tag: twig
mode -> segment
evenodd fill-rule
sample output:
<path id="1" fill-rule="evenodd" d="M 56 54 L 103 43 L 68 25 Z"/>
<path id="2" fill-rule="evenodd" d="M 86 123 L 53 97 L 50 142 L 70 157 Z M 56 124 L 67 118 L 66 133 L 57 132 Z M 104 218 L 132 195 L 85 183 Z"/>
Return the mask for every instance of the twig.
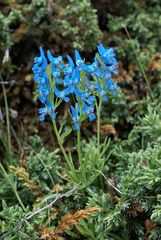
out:
<path id="1" fill-rule="evenodd" d="M 7 49 L 6 48 L 5 53 L 3 57 L 3 61 L 2 62 L 3 64 L 9 61 L 9 49 Z"/>
<path id="2" fill-rule="evenodd" d="M 74 186 L 74 188 L 66 192 L 61 194 L 57 194 L 54 200 L 47 205 L 37 210 L 30 215 L 23 218 L 19 220 L 15 227 L 9 232 L 5 233 L 1 238 L 0 236 L 0 240 L 2 240 L 6 237 L 10 235 L 14 232 L 18 230 L 22 227 L 22 224 L 30 220 L 37 215 L 41 214 L 44 210 L 49 209 L 51 208 L 53 204 L 54 204 L 60 199 L 64 197 L 68 197 L 74 193 L 75 192 L 76 192 L 78 185 L 76 186 Z"/>
<path id="3" fill-rule="evenodd" d="M 101 172 L 101 174 L 105 179 L 108 185 L 109 185 L 114 189 L 121 195 L 123 194 L 120 190 L 111 183 L 110 179 L 105 176 L 101 171 L 97 170 L 100 174 Z"/>
<path id="4" fill-rule="evenodd" d="M 15 80 L 11 80 L 10 82 L 6 81 L 4 81 L 0 82 L 0 84 L 12 85 L 15 84 Z"/>

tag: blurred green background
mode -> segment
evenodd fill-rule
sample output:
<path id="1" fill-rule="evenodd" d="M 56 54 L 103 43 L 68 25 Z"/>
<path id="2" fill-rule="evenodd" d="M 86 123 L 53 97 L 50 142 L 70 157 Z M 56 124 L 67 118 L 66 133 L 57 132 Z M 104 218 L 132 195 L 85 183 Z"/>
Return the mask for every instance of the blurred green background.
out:
<path id="1" fill-rule="evenodd" d="M 54 56 L 61 55 L 66 58 L 67 53 L 74 57 L 74 49 L 78 49 L 87 62 L 91 62 L 97 49 L 97 44 L 101 42 L 107 47 L 115 47 L 120 73 L 117 80 L 120 90 L 118 96 L 113 97 L 109 96 L 108 102 L 104 104 L 101 119 L 101 140 L 104 140 L 106 136 L 110 136 L 112 141 L 110 147 L 111 155 L 103 170 L 115 186 L 119 187 L 123 193 L 121 197 L 114 189 L 108 187 L 104 178 L 98 178 L 94 184 L 77 195 L 65 200 L 61 206 L 55 208 L 50 220 L 45 212 L 40 218 L 33 219 L 32 226 L 24 225 L 22 230 L 5 240 L 26 240 L 29 233 L 30 239 L 39 239 L 39 228 L 45 229 L 51 222 L 56 227 L 60 219 L 70 210 L 83 209 L 87 207 L 99 206 L 102 210 L 96 217 L 89 219 L 86 224 L 82 221 L 76 230 L 67 235 L 66 239 L 137 240 L 159 240 L 161 235 L 161 188 L 160 161 L 161 151 L 160 147 L 161 119 L 160 115 L 161 103 L 161 0 L 55 0 L 0 0 L 0 132 L 0 157 L 1 163 L 0 176 L 1 180 L 0 187 L 0 199 L 4 199 L 0 205 L 0 233 L 11 231 L 19 219 L 24 216 L 24 212 L 18 203 L 14 192 L 16 188 L 27 209 L 26 212 L 31 214 L 35 207 L 41 207 L 47 194 L 58 193 L 71 187 L 66 178 L 65 167 L 58 150 L 50 120 L 43 123 L 38 122 L 38 109 L 40 104 L 37 100 L 37 94 L 31 70 L 34 56 L 39 55 L 39 46 L 51 50 Z M 91 124 L 86 121 L 82 127 L 83 146 L 84 154 L 89 151 L 93 155 L 93 148 L 86 142 L 90 137 L 94 147 L 96 130 L 96 124 Z M 76 157 L 74 132 L 64 143 L 67 152 L 72 152 Z M 58 119 L 68 125 L 66 117 L 66 108 L 65 103 Z"/>

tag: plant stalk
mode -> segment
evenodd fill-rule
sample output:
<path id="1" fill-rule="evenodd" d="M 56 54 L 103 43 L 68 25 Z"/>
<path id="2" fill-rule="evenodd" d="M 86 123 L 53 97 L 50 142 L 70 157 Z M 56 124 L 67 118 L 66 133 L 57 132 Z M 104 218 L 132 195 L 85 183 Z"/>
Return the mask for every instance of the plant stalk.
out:
<path id="1" fill-rule="evenodd" d="M 7 97 L 6 91 L 2 78 L 2 76 L 0 75 L 2 86 L 3 93 L 4 97 L 5 109 L 6 113 L 6 117 L 7 131 L 7 147 L 9 159 L 9 161 L 11 161 L 12 155 L 12 150 L 11 135 L 10 122 L 9 115 L 9 111 Z"/>
<path id="2" fill-rule="evenodd" d="M 2 164 L 0 162 L 0 167 L 4 176 L 12 188 L 14 193 L 15 193 L 15 195 L 23 210 L 25 211 L 25 207 L 16 189 L 15 184 L 12 179 L 10 179 L 9 175 L 7 173 L 4 168 Z"/>
<path id="3" fill-rule="evenodd" d="M 79 165 L 82 166 L 82 161 L 81 148 L 81 135 L 80 131 L 81 130 L 77 131 L 77 145 L 78 155 L 79 161 Z"/>
<path id="4" fill-rule="evenodd" d="M 61 150 L 64 157 L 68 164 L 69 161 L 68 157 L 66 153 L 63 145 L 62 142 L 59 132 L 57 128 L 55 120 L 52 120 L 53 125 L 56 137 L 57 137 L 57 140 Z"/>
<path id="5" fill-rule="evenodd" d="M 97 146 L 99 150 L 100 147 L 100 122 L 101 112 L 102 100 L 102 96 L 100 96 L 99 101 L 100 102 L 96 105 L 97 119 Z"/>

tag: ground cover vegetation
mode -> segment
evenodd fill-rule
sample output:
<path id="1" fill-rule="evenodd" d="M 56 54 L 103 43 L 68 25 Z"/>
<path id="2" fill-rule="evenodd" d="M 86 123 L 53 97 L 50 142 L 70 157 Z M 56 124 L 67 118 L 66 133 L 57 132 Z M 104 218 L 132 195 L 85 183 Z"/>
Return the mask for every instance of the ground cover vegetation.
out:
<path id="1" fill-rule="evenodd" d="M 39 0 L 2 0 L 0 4 L 0 181 L 0 239 L 11 240 L 35 239 L 53 240 L 74 239 L 105 240 L 156 240 L 161 239 L 161 107 L 161 19 L 160 15 L 161 5 L 159 0 L 116 1 L 64 0 L 51 1 Z"/>

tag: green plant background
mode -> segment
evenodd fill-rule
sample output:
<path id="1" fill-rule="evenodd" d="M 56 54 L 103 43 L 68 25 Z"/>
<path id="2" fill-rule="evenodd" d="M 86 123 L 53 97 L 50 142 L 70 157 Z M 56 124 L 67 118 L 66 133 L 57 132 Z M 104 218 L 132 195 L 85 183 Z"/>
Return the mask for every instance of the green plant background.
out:
<path id="1" fill-rule="evenodd" d="M 65 239 L 114 240 L 156 240 L 161 239 L 161 110 L 161 0 L 120 0 L 116 1 L 108 0 L 82 0 L 58 0 L 54 1 L 46 0 L 1 0 L 0 6 L 0 135 L 0 236 L 6 233 L 10 233 L 6 240 L 40 239 L 39 229 L 53 229 L 59 224 L 61 217 L 70 212 L 91 207 L 99 207 L 100 211 L 92 215 L 85 220 L 81 219 L 78 224 L 60 235 Z M 50 48 L 55 55 L 61 54 L 65 57 L 68 52 L 73 57 L 73 49 L 78 49 L 87 61 L 91 62 L 99 42 L 103 42 L 108 47 L 114 47 L 119 61 L 119 67 L 120 73 L 117 81 L 120 88 L 119 94 L 115 97 L 109 96 L 108 102 L 103 104 L 103 108 L 101 112 L 101 142 L 103 143 L 107 136 L 111 139 L 109 147 L 103 156 L 104 166 L 100 175 L 84 189 L 80 189 L 77 193 L 62 199 L 53 207 L 57 209 L 56 213 L 45 211 L 28 222 L 24 224 L 17 231 L 12 231 L 22 218 L 49 203 L 52 197 L 70 189 L 74 186 L 69 182 L 69 178 L 64 160 L 59 150 L 50 121 L 43 123 L 38 122 L 38 109 L 39 105 L 31 71 L 34 56 L 38 53 L 38 47 L 43 46 L 46 50 Z M 96 141 L 96 122 L 92 125 L 87 122 L 82 126 L 83 144 L 83 157 L 88 159 L 86 168 L 92 173 L 93 156 L 97 154 L 95 149 Z M 74 147 L 76 143 L 75 133 L 72 134 L 64 139 L 66 151 L 74 154 L 75 164 L 77 165 L 77 155 Z M 70 120 L 65 118 L 65 105 L 58 117 L 58 122 L 63 122 L 65 127 L 70 125 Z M 98 162 L 103 160 L 98 158 Z M 93 165 L 95 169 L 97 164 Z"/>

